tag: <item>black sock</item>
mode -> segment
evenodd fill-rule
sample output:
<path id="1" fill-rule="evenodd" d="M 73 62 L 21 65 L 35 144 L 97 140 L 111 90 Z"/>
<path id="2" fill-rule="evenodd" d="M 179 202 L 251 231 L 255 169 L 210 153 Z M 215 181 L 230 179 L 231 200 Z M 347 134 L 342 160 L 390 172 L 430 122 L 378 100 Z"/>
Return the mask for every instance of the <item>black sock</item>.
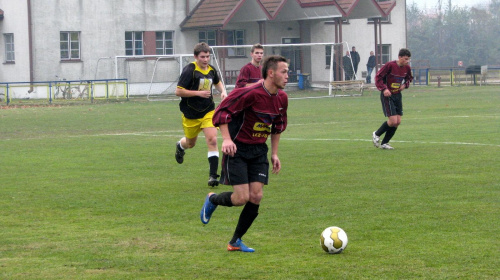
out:
<path id="1" fill-rule="evenodd" d="M 375 133 L 378 136 L 380 136 L 386 132 L 390 129 L 390 127 L 387 122 L 386 120 Z"/>
<path id="2" fill-rule="evenodd" d="M 222 192 L 224 193 L 217 194 L 210 196 L 209 201 L 216 205 L 220 205 L 229 207 L 233 206 L 231 199 L 231 196 L 233 192 Z"/>
<path id="3" fill-rule="evenodd" d="M 216 177 L 217 174 L 219 161 L 219 157 L 217 156 L 212 156 L 208 158 L 210 168 L 209 175 L 212 176 Z"/>
<path id="4" fill-rule="evenodd" d="M 233 237 L 230 242 L 232 244 L 236 242 L 238 238 L 240 238 L 245 234 L 252 224 L 255 219 L 258 215 L 259 204 L 255 204 L 251 202 L 247 202 L 242 211 L 240 215 L 239 220 L 234 233 Z"/>
<path id="5" fill-rule="evenodd" d="M 386 133 L 381 143 L 381 145 L 388 143 L 394 135 L 397 129 L 397 127 L 390 127 L 390 128 Z"/>

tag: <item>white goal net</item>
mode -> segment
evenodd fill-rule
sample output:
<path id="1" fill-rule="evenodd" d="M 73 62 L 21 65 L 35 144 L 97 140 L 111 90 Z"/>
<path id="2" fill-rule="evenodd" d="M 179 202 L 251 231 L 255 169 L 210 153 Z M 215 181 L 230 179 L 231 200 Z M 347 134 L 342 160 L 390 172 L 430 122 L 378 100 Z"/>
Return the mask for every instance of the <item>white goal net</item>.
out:
<path id="1" fill-rule="evenodd" d="M 314 88 L 319 88 L 328 89 L 328 94 L 331 95 L 332 87 L 332 82 L 338 80 L 345 80 L 345 74 L 343 60 L 343 55 L 350 49 L 346 41 L 341 43 L 308 43 L 286 44 L 261 44 L 264 48 L 264 56 L 275 55 L 280 55 L 288 59 L 289 63 L 289 79 L 287 87 L 298 87 L 299 89 Z M 238 75 L 241 68 L 251 60 L 250 56 L 252 45 L 227 46 L 211 46 L 213 57 L 212 65 L 217 67 L 226 86 L 230 88 L 235 84 Z M 349 57 L 349 61 L 352 67 L 352 62 Z"/>

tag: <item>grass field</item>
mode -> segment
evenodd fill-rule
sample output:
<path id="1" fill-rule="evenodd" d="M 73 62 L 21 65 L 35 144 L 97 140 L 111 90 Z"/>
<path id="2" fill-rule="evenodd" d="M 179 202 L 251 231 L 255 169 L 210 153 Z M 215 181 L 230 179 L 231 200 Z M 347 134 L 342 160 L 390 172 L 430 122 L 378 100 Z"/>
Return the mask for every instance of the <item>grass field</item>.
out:
<path id="1" fill-rule="evenodd" d="M 182 135 L 178 102 L 128 102 L 49 107 L 0 109 L 0 279 L 500 279 L 500 174 L 500 91 L 498 87 L 471 87 L 414 87 L 404 92 L 405 116 L 391 144 L 397 149 L 390 151 L 375 149 L 371 142 L 371 133 L 384 121 L 377 92 L 368 92 L 362 97 L 350 97 L 290 100 L 288 128 L 281 137 L 280 156 L 283 168 L 279 175 L 271 175 L 257 219 L 244 238 L 246 244 L 257 250 L 252 254 L 226 251 L 226 245 L 234 230 L 241 208 L 218 207 L 209 225 L 200 223 L 199 212 L 207 192 L 208 164 L 204 139 L 186 154 L 184 164 L 178 166 L 173 157 L 175 143 Z M 319 236 L 324 228 L 335 225 L 344 228 L 349 238 L 347 249 L 340 255 L 325 254 L 319 244 Z M 218 186 L 216 192 L 231 190 L 229 186 Z M 289 97 L 308 95 L 303 92 Z"/>

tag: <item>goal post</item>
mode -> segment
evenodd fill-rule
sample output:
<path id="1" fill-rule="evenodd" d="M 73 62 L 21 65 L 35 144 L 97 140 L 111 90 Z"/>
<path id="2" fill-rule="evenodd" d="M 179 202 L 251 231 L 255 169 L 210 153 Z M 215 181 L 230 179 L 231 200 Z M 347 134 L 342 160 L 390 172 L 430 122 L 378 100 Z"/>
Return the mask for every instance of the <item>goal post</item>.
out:
<path id="1" fill-rule="evenodd" d="M 177 99 L 175 92 L 178 80 L 184 66 L 193 61 L 193 54 L 174 54 L 172 55 L 157 55 L 123 56 L 115 56 L 114 64 L 115 68 L 114 70 L 116 79 L 127 79 L 129 87 L 129 96 L 146 96 L 149 101 L 156 101 Z"/>
<path id="2" fill-rule="evenodd" d="M 114 73 L 114 79 L 127 79 L 128 91 L 129 97 L 140 96 L 147 97 L 148 101 L 179 100 L 175 93 L 179 78 L 185 66 L 194 61 L 193 54 L 174 54 L 172 55 L 162 55 L 116 56 L 112 59 L 104 58 L 100 60 L 96 72 L 96 79 Z M 344 80 L 344 70 L 342 61 L 343 55 L 349 48 L 347 42 L 337 43 L 326 42 L 321 43 L 273 44 L 263 44 L 264 50 L 264 56 L 275 55 L 283 55 L 289 62 L 289 74 L 288 87 L 293 88 L 298 86 L 301 90 L 308 87 L 328 89 L 328 95 L 332 95 L 332 81 Z M 211 59 L 210 64 L 214 66 L 218 72 L 227 90 L 235 85 L 240 69 L 251 60 L 250 54 L 252 45 L 226 45 L 224 46 L 211 46 Z M 108 68 L 114 68 L 109 72 Z"/>
<path id="3" fill-rule="evenodd" d="M 343 53 L 350 49 L 347 42 L 335 43 L 325 42 L 323 43 L 306 43 L 284 44 L 261 44 L 264 48 L 264 56 L 275 55 L 280 55 L 285 57 L 289 62 L 289 85 L 297 85 L 301 87 L 301 81 L 303 82 L 302 87 L 306 87 L 323 88 L 328 89 L 328 95 L 332 95 L 332 82 L 336 80 L 344 80 L 344 70 L 342 61 Z M 213 57 L 213 65 L 217 67 L 226 86 L 230 86 L 235 84 L 240 69 L 251 60 L 250 52 L 253 45 L 227 45 L 223 46 L 211 46 Z M 350 63 L 352 67 L 352 61 Z"/>

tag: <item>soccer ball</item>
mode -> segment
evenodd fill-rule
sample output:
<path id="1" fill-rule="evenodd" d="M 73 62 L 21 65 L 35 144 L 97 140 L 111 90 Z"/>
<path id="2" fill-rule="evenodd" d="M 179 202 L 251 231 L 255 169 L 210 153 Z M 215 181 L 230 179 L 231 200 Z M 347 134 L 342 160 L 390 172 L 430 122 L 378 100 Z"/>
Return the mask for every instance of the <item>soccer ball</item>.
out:
<path id="1" fill-rule="evenodd" d="M 344 230 L 336 226 L 332 226 L 325 229 L 321 234 L 320 243 L 324 251 L 331 254 L 337 254 L 342 252 L 346 248 L 348 241 L 347 235 Z"/>

